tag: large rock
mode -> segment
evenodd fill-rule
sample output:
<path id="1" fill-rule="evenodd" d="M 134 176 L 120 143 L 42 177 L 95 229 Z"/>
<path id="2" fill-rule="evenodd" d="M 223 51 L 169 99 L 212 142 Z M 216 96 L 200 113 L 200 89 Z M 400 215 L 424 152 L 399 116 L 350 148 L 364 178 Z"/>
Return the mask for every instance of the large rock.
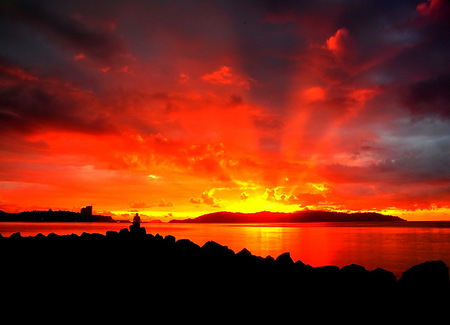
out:
<path id="1" fill-rule="evenodd" d="M 237 262 L 241 263 L 241 266 L 250 267 L 248 266 L 254 265 L 259 261 L 258 257 L 254 256 L 248 249 L 244 248 L 242 250 L 237 253 L 236 253 L 235 257 Z"/>
<path id="2" fill-rule="evenodd" d="M 11 234 L 9 238 L 12 239 L 18 239 L 22 238 L 22 237 L 20 232 L 16 232 L 12 234 Z"/>
<path id="3" fill-rule="evenodd" d="M 295 264 L 291 257 L 289 252 L 285 252 L 278 256 L 275 260 L 279 265 L 283 265 L 287 266 Z"/>
<path id="4" fill-rule="evenodd" d="M 393 287 L 396 283 L 396 276 L 391 272 L 381 268 L 376 269 L 369 272 L 370 276 L 370 279 L 373 284 L 378 286 L 378 287 L 382 286 L 384 287 L 388 286 Z"/>
<path id="5" fill-rule="evenodd" d="M 361 289 L 368 284 L 368 278 L 369 272 L 363 266 L 355 264 L 350 264 L 352 265 L 343 266 L 340 271 L 340 275 L 344 283 L 348 287 L 353 287 L 353 289 Z"/>
<path id="6" fill-rule="evenodd" d="M 187 239 L 180 239 L 175 242 L 174 247 L 176 250 L 181 252 L 187 255 L 196 253 L 200 250 L 200 246 Z"/>
<path id="7" fill-rule="evenodd" d="M 253 256 L 251 252 L 248 249 L 244 248 L 236 254 L 237 256 L 242 257 L 246 257 Z"/>
<path id="8" fill-rule="evenodd" d="M 402 276 L 399 281 L 400 284 L 405 285 L 437 286 L 444 285 L 448 285 L 449 279 L 449 269 L 443 261 L 439 260 L 437 261 L 428 261 L 414 266 L 403 272 Z"/>
<path id="9" fill-rule="evenodd" d="M 230 249 L 226 246 L 221 245 L 213 241 L 207 241 L 201 248 L 201 249 L 205 254 L 207 256 L 216 259 L 220 259 L 233 257 L 235 255 L 234 251 Z"/>

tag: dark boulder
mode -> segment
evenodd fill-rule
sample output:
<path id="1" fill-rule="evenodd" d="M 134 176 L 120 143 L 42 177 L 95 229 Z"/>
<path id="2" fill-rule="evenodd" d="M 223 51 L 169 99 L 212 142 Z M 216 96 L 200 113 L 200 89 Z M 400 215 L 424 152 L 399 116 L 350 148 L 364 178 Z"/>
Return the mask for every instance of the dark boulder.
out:
<path id="1" fill-rule="evenodd" d="M 368 272 L 363 266 L 355 264 L 351 264 L 349 265 L 344 266 L 341 268 L 341 272 L 344 273 L 348 274 L 357 275 L 365 274 Z"/>
<path id="2" fill-rule="evenodd" d="M 402 303 L 403 310 L 411 310 L 412 307 L 415 310 L 422 310 L 427 309 L 431 311 L 435 314 L 447 315 L 450 302 L 450 292 L 449 269 L 443 261 L 429 261 L 414 266 L 404 272 L 398 283 L 399 299 Z"/>
<path id="3" fill-rule="evenodd" d="M 340 269 L 338 266 L 328 265 L 327 266 L 323 266 L 315 267 L 313 269 L 315 274 L 320 275 L 325 275 L 323 276 L 330 275 L 336 275 L 339 273 Z"/>
<path id="4" fill-rule="evenodd" d="M 283 253 L 276 258 L 275 261 L 277 264 L 285 266 L 289 266 L 294 264 L 294 262 L 291 257 L 289 252 L 284 252 L 286 253 Z"/>
<path id="5" fill-rule="evenodd" d="M 369 272 L 369 278 L 373 285 L 377 286 L 390 287 L 395 285 L 396 283 L 396 276 L 391 272 L 381 268 L 376 269 Z"/>
<path id="6" fill-rule="evenodd" d="M 218 259 L 225 258 L 229 258 L 235 255 L 234 251 L 233 251 L 226 246 L 221 245 L 213 241 L 207 241 L 201 248 L 202 252 L 206 255 L 213 258 Z"/>
<path id="7" fill-rule="evenodd" d="M 301 260 L 298 260 L 294 263 L 297 268 L 302 268 L 306 267 L 306 263 L 305 265 Z"/>
<path id="8" fill-rule="evenodd" d="M 369 271 L 364 268 L 363 266 L 355 264 L 350 264 L 352 265 L 347 265 L 342 267 L 340 271 L 340 282 L 343 289 L 347 292 L 347 296 L 350 296 L 353 300 L 356 293 L 361 294 L 366 290 L 370 284 L 369 277 Z"/>
<path id="9" fill-rule="evenodd" d="M 355 264 L 351 264 L 349 265 L 343 266 L 340 271 L 342 277 L 344 281 L 359 282 L 365 281 L 367 279 L 369 272 L 363 266 Z"/>
<path id="10" fill-rule="evenodd" d="M 257 257 L 253 255 L 252 254 L 248 249 L 244 248 L 235 255 L 236 256 L 236 260 L 241 263 L 248 264 L 255 262 L 257 259 Z"/>
<path id="11" fill-rule="evenodd" d="M 242 257 L 247 257 L 252 256 L 252 254 L 248 249 L 244 248 L 236 254 L 237 256 Z"/>
<path id="12" fill-rule="evenodd" d="M 327 287 L 332 284 L 336 285 L 340 277 L 340 268 L 336 266 L 328 265 L 328 266 L 313 267 L 311 274 L 312 278 L 316 285 L 321 286 Z"/>
<path id="13" fill-rule="evenodd" d="M 276 261 L 275 260 L 271 255 L 267 255 L 264 259 L 264 261 L 268 263 L 272 263 Z"/>
<path id="14" fill-rule="evenodd" d="M 449 279 L 449 268 L 443 261 L 439 260 L 437 261 L 429 261 L 413 266 L 404 272 L 403 272 L 402 276 L 399 281 L 400 284 L 405 285 L 435 286 L 448 285 Z"/>
<path id="15" fill-rule="evenodd" d="M 51 233 L 47 235 L 48 240 L 49 239 L 56 240 L 60 238 L 60 236 L 54 233 Z M 86 234 L 84 231 L 82 235 L 85 235 Z"/>
<path id="16" fill-rule="evenodd" d="M 16 233 L 11 234 L 9 238 L 12 239 L 18 239 L 22 238 L 21 234 L 20 232 L 16 232 Z"/>
<path id="17" fill-rule="evenodd" d="M 200 246 L 187 239 L 180 239 L 176 241 L 174 246 L 176 250 L 187 254 L 192 253 L 196 253 L 200 250 Z"/>
<path id="18" fill-rule="evenodd" d="M 269 261 L 260 256 L 253 255 L 250 251 L 245 248 L 238 252 L 235 256 L 235 260 L 241 267 L 242 272 L 251 272 L 253 275 L 256 267 L 261 267 L 261 268 L 265 265 L 269 265 L 273 260 L 273 259 Z"/>
<path id="19" fill-rule="evenodd" d="M 106 231 L 106 237 L 109 238 L 113 239 L 117 239 L 119 235 L 119 233 L 115 231 Z"/>
<path id="20" fill-rule="evenodd" d="M 297 272 L 312 272 L 314 268 L 310 265 L 306 264 L 299 260 L 297 260 L 294 264 L 295 268 Z"/>
<path id="21" fill-rule="evenodd" d="M 134 236 L 132 237 L 145 237 L 146 233 L 146 229 L 144 227 L 140 227 L 138 224 L 134 224 L 129 227 L 130 229 L 130 234 Z"/>
<path id="22" fill-rule="evenodd" d="M 85 239 L 94 240 L 101 240 L 105 238 L 105 236 L 103 234 L 95 233 L 88 234 L 88 233 L 83 232 L 81 238 Z"/>
<path id="23" fill-rule="evenodd" d="M 119 233 L 121 236 L 125 237 L 129 235 L 129 230 L 126 228 L 124 228 L 120 230 Z"/>
<path id="24" fill-rule="evenodd" d="M 46 238 L 42 233 L 38 233 L 34 238 L 38 240 L 41 240 Z"/>
<path id="25" fill-rule="evenodd" d="M 164 237 L 164 240 L 167 245 L 173 245 L 175 243 L 176 239 L 175 237 L 171 235 L 168 235 Z"/>

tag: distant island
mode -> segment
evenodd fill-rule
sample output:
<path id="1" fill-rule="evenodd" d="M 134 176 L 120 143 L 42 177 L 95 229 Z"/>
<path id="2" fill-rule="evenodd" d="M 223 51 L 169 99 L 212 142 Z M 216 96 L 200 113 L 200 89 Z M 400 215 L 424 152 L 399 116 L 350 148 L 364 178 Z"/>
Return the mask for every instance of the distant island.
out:
<path id="1" fill-rule="evenodd" d="M 395 216 L 381 214 L 374 212 L 361 212 L 351 213 L 313 210 L 306 210 L 291 213 L 273 212 L 264 211 L 255 213 L 250 213 L 228 212 L 224 211 L 211 213 L 202 215 L 196 218 L 178 219 L 169 220 L 169 223 L 285 223 L 308 222 L 362 222 L 385 221 L 407 222 L 403 219 Z M 80 212 L 46 210 L 48 211 L 27 211 L 16 213 L 8 213 L 0 210 L 0 222 L 131 222 L 128 220 L 115 220 L 111 216 L 95 215 L 92 212 L 92 206 L 88 206 L 81 209 Z M 158 223 L 162 221 L 153 219 L 152 221 L 145 221 L 148 223 Z"/>
<path id="2" fill-rule="evenodd" d="M 395 216 L 381 214 L 374 212 L 361 212 L 351 213 L 324 211 L 308 210 L 289 213 L 270 212 L 266 211 L 254 213 L 217 212 L 206 214 L 193 219 L 191 218 L 179 220 L 174 219 L 169 221 L 171 223 L 277 223 L 314 222 L 340 222 L 395 221 L 407 222 L 403 219 Z"/>
<path id="3" fill-rule="evenodd" d="M 82 208 L 80 212 L 62 211 L 55 211 L 51 210 L 45 211 L 28 211 L 16 213 L 7 213 L 3 211 L 0 211 L 0 222 L 115 222 L 116 220 L 109 216 L 97 215 L 92 214 L 92 206 L 88 206 L 83 208 Z"/>

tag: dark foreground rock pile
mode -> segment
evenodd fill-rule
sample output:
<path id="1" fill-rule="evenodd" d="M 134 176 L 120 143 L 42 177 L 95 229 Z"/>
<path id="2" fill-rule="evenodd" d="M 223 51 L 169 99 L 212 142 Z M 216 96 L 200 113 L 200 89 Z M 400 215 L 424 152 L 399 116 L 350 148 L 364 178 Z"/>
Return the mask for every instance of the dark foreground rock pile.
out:
<path id="1" fill-rule="evenodd" d="M 449 268 L 441 261 L 428 261 L 406 270 L 398 281 L 392 272 L 380 268 L 370 271 L 359 265 L 313 267 L 298 261 L 294 262 L 287 252 L 275 258 L 254 256 L 246 248 L 237 253 L 211 240 L 202 246 L 185 239 L 176 240 L 173 236 L 147 235 L 144 228 L 115 232 L 109 231 L 106 235 L 90 234 L 60 236 L 53 234 L 46 236 L 22 237 L 18 233 L 8 237 L 0 237 L 2 293 L 10 306 L 38 306 L 42 308 L 62 308 L 81 311 L 95 306 L 114 311 L 125 309 L 160 311 L 167 307 L 179 316 L 176 311 L 199 313 L 203 310 L 228 316 L 233 313 L 248 313 L 261 316 L 271 313 L 304 313 L 318 307 L 326 313 L 334 309 L 342 312 L 354 310 L 369 311 L 376 314 L 394 312 L 408 313 L 412 310 L 424 310 L 428 306 L 436 313 L 449 307 L 450 298 Z"/>

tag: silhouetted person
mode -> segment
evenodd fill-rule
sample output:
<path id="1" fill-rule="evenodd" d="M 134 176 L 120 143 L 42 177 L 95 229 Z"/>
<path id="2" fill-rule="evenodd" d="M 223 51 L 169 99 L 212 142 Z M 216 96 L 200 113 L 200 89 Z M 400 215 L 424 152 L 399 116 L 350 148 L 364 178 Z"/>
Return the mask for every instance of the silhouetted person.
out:
<path id="1" fill-rule="evenodd" d="M 133 225 L 139 228 L 140 226 L 141 220 L 138 214 L 137 212 L 133 219 Z"/>
<path id="2" fill-rule="evenodd" d="M 130 232 L 133 234 L 137 235 L 141 234 L 145 235 L 146 233 L 146 232 L 145 228 L 141 227 L 140 226 L 141 220 L 137 212 L 133 219 L 132 225 L 130 227 Z"/>

